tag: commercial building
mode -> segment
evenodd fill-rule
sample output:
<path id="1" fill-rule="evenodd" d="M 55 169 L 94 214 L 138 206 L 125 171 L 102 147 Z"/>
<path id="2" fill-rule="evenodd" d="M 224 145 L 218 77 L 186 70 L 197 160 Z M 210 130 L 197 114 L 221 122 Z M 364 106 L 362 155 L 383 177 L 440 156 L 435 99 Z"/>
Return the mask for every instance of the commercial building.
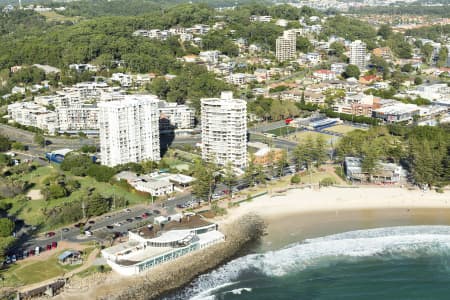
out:
<path id="1" fill-rule="evenodd" d="M 138 162 L 146 160 L 151 160 L 156 161 L 160 160 L 159 121 L 158 105 L 159 101 L 156 96 L 148 95 L 125 95 L 123 100 L 99 103 L 99 126 L 101 153 L 101 163 L 110 167 L 131 162 Z"/>
<path id="2" fill-rule="evenodd" d="M 229 161 L 234 166 L 238 168 L 245 168 L 247 164 L 247 103 L 243 100 L 233 98 L 232 92 L 222 92 L 221 98 L 213 98 L 201 99 L 201 115 L 202 137 L 202 158 L 208 161 L 212 161 L 221 165 L 226 165 Z"/>
<path id="3" fill-rule="evenodd" d="M 366 49 L 367 47 L 365 43 L 359 40 L 355 40 L 357 41 L 352 42 L 350 46 L 350 64 L 358 66 L 359 70 L 364 70 L 366 66 L 366 55 L 367 57 Z"/>
<path id="4" fill-rule="evenodd" d="M 183 215 L 181 214 L 172 215 L 167 217 L 161 216 L 155 218 L 154 223 L 128 232 L 129 241 L 102 250 L 102 256 L 106 259 L 109 266 L 118 273 L 125 276 L 129 276 L 136 275 L 163 263 L 174 260 L 189 253 L 199 250 L 224 241 L 225 237 L 222 233 L 218 231 L 218 225 L 207 221 L 197 215 L 191 213 Z"/>
<path id="5" fill-rule="evenodd" d="M 285 61 L 290 60 L 295 58 L 296 54 L 296 34 L 294 31 L 286 30 L 288 31 L 284 31 L 283 36 L 280 36 L 276 41 L 276 57 L 278 61 Z"/>
<path id="6" fill-rule="evenodd" d="M 413 104 L 395 103 L 394 104 L 381 107 L 381 108 L 373 110 L 372 117 L 378 118 L 383 120 L 388 123 L 407 122 L 413 120 L 414 116 L 419 116 L 420 110 L 418 106 Z"/>

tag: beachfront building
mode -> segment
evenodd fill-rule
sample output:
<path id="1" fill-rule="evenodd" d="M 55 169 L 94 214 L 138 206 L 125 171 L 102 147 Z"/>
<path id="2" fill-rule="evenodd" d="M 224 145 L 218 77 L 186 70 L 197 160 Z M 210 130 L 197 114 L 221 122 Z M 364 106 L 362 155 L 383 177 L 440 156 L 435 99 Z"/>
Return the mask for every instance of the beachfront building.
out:
<path id="1" fill-rule="evenodd" d="M 138 162 L 146 160 L 159 161 L 160 157 L 159 126 L 158 100 L 156 96 L 148 95 L 126 95 L 122 100 L 107 102 L 101 102 L 98 104 L 99 110 L 99 126 L 101 157 L 101 163 L 110 167 L 131 162 Z"/>
<path id="2" fill-rule="evenodd" d="M 225 237 L 222 233 L 218 231 L 218 225 L 205 220 L 200 216 L 191 213 L 187 214 L 178 214 L 166 217 L 162 216 L 155 218 L 154 223 L 128 232 L 129 241 L 102 250 L 102 256 L 106 259 L 109 266 L 119 274 L 127 276 L 136 275 L 163 263 L 174 260 L 189 253 L 199 250 L 224 241 Z"/>
<path id="3" fill-rule="evenodd" d="M 358 67 L 361 71 L 365 69 L 366 65 L 366 49 L 367 47 L 365 43 L 359 40 L 357 40 L 350 44 L 350 64 L 358 66 Z"/>
<path id="4" fill-rule="evenodd" d="M 295 58 L 296 52 L 296 35 L 295 31 L 287 30 L 285 31 L 284 31 L 283 35 L 276 39 L 276 56 L 277 60 L 281 62 L 289 60 Z"/>
<path id="5" fill-rule="evenodd" d="M 201 114 L 202 136 L 202 158 L 207 161 L 214 162 L 220 165 L 226 165 L 229 161 L 234 167 L 241 168 L 245 168 L 247 164 L 247 105 L 246 101 L 239 99 L 233 99 L 232 92 L 222 92 L 221 98 L 209 98 L 201 99 Z"/>
<path id="6" fill-rule="evenodd" d="M 345 171 L 347 179 L 353 182 L 367 182 L 380 183 L 397 184 L 406 181 L 407 177 L 406 171 L 400 165 L 392 163 L 377 162 L 376 166 L 372 173 L 364 172 L 362 168 L 362 163 L 363 159 L 358 157 L 345 157 L 344 164 Z"/>

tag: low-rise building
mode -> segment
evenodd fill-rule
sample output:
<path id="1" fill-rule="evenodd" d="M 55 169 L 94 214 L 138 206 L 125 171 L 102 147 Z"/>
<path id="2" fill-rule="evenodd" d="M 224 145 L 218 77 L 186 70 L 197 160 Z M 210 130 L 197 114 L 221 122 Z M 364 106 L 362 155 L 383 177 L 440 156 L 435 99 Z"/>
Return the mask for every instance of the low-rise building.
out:
<path id="1" fill-rule="evenodd" d="M 313 76 L 321 80 L 335 80 L 336 78 L 336 74 L 330 70 L 320 69 L 322 70 L 317 70 L 313 72 Z"/>
<path id="2" fill-rule="evenodd" d="M 50 134 L 54 134 L 58 127 L 57 115 L 55 112 L 51 111 L 44 107 L 36 104 L 32 102 L 15 102 L 17 103 L 10 104 L 7 109 L 9 118 L 10 120 L 22 125 L 27 126 L 35 127 L 41 129 L 46 132 Z"/>
<path id="3" fill-rule="evenodd" d="M 108 264 L 113 270 L 121 275 L 127 276 L 136 275 L 163 263 L 174 260 L 189 253 L 199 250 L 224 241 L 225 237 L 222 233 L 218 231 L 218 225 L 214 223 L 210 223 L 199 216 L 191 213 L 192 214 L 178 214 L 166 217 L 159 217 L 155 219 L 155 223 L 128 232 L 129 237 L 129 241 L 102 250 L 102 256 L 106 259 Z"/>
<path id="4" fill-rule="evenodd" d="M 420 110 L 418 106 L 413 104 L 406 104 L 399 102 L 397 102 L 390 105 L 384 106 L 378 109 L 373 110 L 372 115 L 373 117 L 381 119 L 386 122 L 389 123 L 407 122 L 413 120 L 414 116 L 419 116 Z"/>
<path id="5" fill-rule="evenodd" d="M 348 179 L 352 181 L 361 182 L 387 183 L 392 184 L 396 184 L 401 183 L 406 181 L 407 177 L 407 173 L 400 165 L 392 163 L 386 163 L 379 161 L 374 169 L 371 174 L 363 171 L 362 164 L 363 159 L 356 157 L 346 157 L 344 163 L 345 172 Z"/>

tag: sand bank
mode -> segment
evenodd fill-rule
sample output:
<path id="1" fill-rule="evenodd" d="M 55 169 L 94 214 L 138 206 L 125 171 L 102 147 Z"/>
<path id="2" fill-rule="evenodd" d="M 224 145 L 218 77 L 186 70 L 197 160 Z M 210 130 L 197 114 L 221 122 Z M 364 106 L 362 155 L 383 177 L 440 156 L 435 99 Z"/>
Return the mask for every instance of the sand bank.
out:
<path id="1" fill-rule="evenodd" d="M 254 213 L 262 217 L 267 221 L 289 215 L 302 214 L 310 212 L 321 212 L 347 210 L 403 208 L 405 209 L 424 208 L 450 208 L 450 195 L 447 193 L 439 193 L 432 191 L 423 192 L 418 190 L 409 190 L 404 188 L 390 187 L 366 187 L 348 188 L 330 187 L 319 189 L 292 189 L 283 194 L 278 194 L 266 195 L 256 198 L 249 202 L 241 203 L 239 207 L 230 209 L 228 215 L 219 219 L 219 223 L 225 224 L 243 216 L 248 213 Z"/>

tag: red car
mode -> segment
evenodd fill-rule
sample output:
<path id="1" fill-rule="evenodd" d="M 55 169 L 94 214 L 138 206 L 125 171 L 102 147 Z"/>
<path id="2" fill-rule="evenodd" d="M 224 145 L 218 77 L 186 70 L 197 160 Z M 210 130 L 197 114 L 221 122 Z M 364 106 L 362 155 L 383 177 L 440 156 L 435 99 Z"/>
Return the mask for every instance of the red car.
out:
<path id="1" fill-rule="evenodd" d="M 51 250 L 52 248 L 51 244 L 47 244 L 46 246 L 46 250 Z"/>
<path id="2" fill-rule="evenodd" d="M 57 247 L 57 242 L 52 242 L 51 247 L 53 248 L 51 249 L 56 249 Z"/>
<path id="3" fill-rule="evenodd" d="M 34 256 L 35 255 L 35 251 L 36 250 L 32 249 L 28 251 L 28 255 L 30 256 Z"/>
<path id="4" fill-rule="evenodd" d="M 55 236 L 55 232 L 47 232 L 45 236 L 47 237 L 51 237 Z"/>
<path id="5" fill-rule="evenodd" d="M 149 216 L 148 213 L 143 213 L 142 216 L 142 218 L 147 218 Z"/>

